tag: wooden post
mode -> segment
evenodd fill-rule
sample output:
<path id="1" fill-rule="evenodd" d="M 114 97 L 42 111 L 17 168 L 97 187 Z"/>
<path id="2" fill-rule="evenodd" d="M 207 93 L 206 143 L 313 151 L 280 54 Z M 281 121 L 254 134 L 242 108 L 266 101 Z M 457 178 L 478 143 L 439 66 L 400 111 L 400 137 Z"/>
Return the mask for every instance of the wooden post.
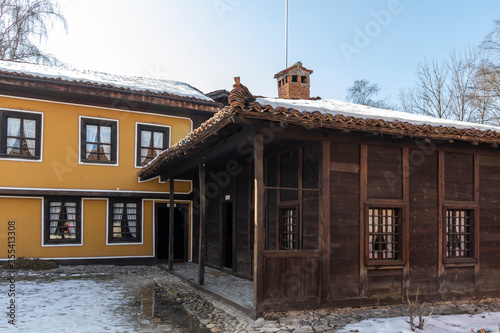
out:
<path id="1" fill-rule="evenodd" d="M 321 190 L 320 195 L 320 208 L 319 206 L 321 233 L 320 242 L 322 250 L 322 265 L 323 263 L 322 272 L 323 270 L 322 279 L 322 301 L 328 301 L 330 294 L 330 263 L 331 257 L 330 230 L 331 221 L 330 218 L 330 204 L 331 200 L 330 185 L 330 148 L 331 146 L 330 141 L 322 141 L 322 158 L 320 180 L 320 186 Z"/>
<path id="2" fill-rule="evenodd" d="M 170 216 L 169 221 L 169 238 L 168 261 L 168 266 L 169 270 L 173 270 L 174 244 L 174 178 L 171 176 L 169 179 L 169 186 L 170 190 L 169 195 L 170 204 L 169 213 Z"/>
<path id="3" fill-rule="evenodd" d="M 263 148 L 263 139 L 261 135 L 254 135 L 254 187 L 255 185 L 254 214 L 255 233 L 254 240 L 254 298 L 256 311 L 259 312 L 264 299 L 263 290 L 264 276 L 263 272 L 264 266 L 264 245 L 265 235 L 264 224 L 265 218 L 264 199 L 265 195 L 264 182 L 264 171 Z"/>
<path id="4" fill-rule="evenodd" d="M 445 269 L 443 261 L 443 251 L 444 232 L 443 227 L 445 222 L 444 219 L 443 205 L 445 198 L 445 155 L 444 151 L 438 151 L 438 162 L 438 270 L 437 274 L 438 274 L 437 292 L 441 294 L 444 290 L 444 283 Z"/>
<path id="5" fill-rule="evenodd" d="M 409 249 L 410 245 L 409 235 L 410 213 L 410 171 L 409 152 L 409 148 L 405 147 L 402 154 L 403 174 L 403 199 L 405 203 L 403 218 L 404 227 L 402 231 L 403 233 L 403 259 L 405 263 L 402 274 L 402 299 L 404 300 L 406 296 L 410 291 L 410 253 Z"/>
<path id="6" fill-rule="evenodd" d="M 479 235 L 480 231 L 479 226 L 480 221 L 479 217 L 480 211 L 480 157 L 477 152 L 474 155 L 474 203 L 475 207 L 474 214 L 474 219 L 473 223 L 474 227 L 474 257 L 476 260 L 474 267 L 474 292 L 479 292 L 480 290 L 479 280 L 480 276 L 480 253 L 479 249 L 480 245 L 479 240 Z"/>
<path id="7" fill-rule="evenodd" d="M 360 207 L 359 205 L 360 213 L 360 258 L 359 265 L 360 272 L 359 289 L 359 293 L 361 298 L 365 298 L 367 289 L 367 274 L 366 259 L 367 251 L 366 247 L 365 220 L 365 203 L 367 199 L 367 181 L 368 159 L 368 145 L 361 145 L 360 148 Z"/>
<path id="8" fill-rule="evenodd" d="M 200 217 L 199 230 L 199 255 L 198 264 L 199 268 L 198 277 L 198 281 L 199 285 L 203 285 L 204 283 L 205 264 L 206 258 L 206 240 L 205 233 L 206 205 L 205 188 L 206 184 L 205 173 L 205 164 L 200 162 L 199 167 L 199 189 L 200 193 L 199 206 L 199 213 Z"/>

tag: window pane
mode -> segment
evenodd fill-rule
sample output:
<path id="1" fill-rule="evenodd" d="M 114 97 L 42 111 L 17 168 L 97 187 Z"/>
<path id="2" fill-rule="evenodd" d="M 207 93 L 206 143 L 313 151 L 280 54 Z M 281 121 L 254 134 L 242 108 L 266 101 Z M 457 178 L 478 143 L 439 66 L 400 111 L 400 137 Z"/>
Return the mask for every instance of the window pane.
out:
<path id="1" fill-rule="evenodd" d="M 154 135 L 154 148 L 164 148 L 163 145 L 163 138 L 164 134 L 160 132 L 155 132 Z"/>
<path id="2" fill-rule="evenodd" d="M 150 147 L 151 145 L 151 138 L 152 132 L 143 130 L 142 132 L 141 130 L 141 147 Z"/>
<path id="3" fill-rule="evenodd" d="M 97 143 L 97 136 L 98 126 L 94 125 L 87 125 L 86 136 L 86 141 L 88 142 Z"/>
<path id="4" fill-rule="evenodd" d="M 86 147 L 86 159 L 89 160 L 98 160 L 97 151 L 97 145 L 95 144 L 87 144 Z"/>
<path id="5" fill-rule="evenodd" d="M 109 126 L 100 126 L 100 142 L 103 143 L 107 144 L 111 144 L 111 127 Z"/>
<path id="6" fill-rule="evenodd" d="M 21 123 L 21 119 L 8 117 L 7 120 L 7 136 L 14 137 L 19 137 L 21 136 L 20 129 Z"/>
<path id="7" fill-rule="evenodd" d="M 31 139 L 35 139 L 36 137 L 36 121 L 34 120 L 29 120 L 25 119 L 24 121 L 23 119 L 23 137 Z"/>
<path id="8" fill-rule="evenodd" d="M 101 145 L 100 158 L 101 161 L 110 161 L 111 159 L 111 146 L 109 145 Z"/>

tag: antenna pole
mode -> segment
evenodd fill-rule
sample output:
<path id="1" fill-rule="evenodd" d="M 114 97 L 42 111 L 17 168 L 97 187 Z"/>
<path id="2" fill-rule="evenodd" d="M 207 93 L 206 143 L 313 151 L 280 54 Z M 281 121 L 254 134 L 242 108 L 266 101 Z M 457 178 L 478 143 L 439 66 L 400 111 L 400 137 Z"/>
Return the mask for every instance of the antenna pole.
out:
<path id="1" fill-rule="evenodd" d="M 284 68 L 288 68 L 288 0 L 286 0 L 286 4 L 285 19 L 285 57 L 286 67 Z"/>

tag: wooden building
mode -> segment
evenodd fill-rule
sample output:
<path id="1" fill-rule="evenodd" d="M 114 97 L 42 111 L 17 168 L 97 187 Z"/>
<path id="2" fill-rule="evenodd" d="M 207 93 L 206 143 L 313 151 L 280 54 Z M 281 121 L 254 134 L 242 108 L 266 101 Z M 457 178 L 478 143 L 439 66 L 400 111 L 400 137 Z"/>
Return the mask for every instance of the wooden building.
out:
<path id="1" fill-rule="evenodd" d="M 181 82 L 48 67 L 38 65 L 0 61 L 0 68 L 0 187 L 0 215 L 2 222 L 0 233 L 0 243 L 5 249 L 14 239 L 15 256 L 22 257 L 50 259 L 78 263 L 89 262 L 146 263 L 168 258 L 165 241 L 158 242 L 159 235 L 168 240 L 169 195 L 170 184 L 154 179 L 144 182 L 138 180 L 136 173 L 160 152 L 177 142 L 217 112 L 220 105 L 189 85 Z M 183 261 L 191 258 L 192 183 L 190 179 L 177 179 L 172 183 L 176 196 L 173 211 L 181 223 L 174 232 L 178 235 L 176 256 Z M 8 238 L 7 224 L 11 220 L 15 225 L 15 238 Z M 8 258 L 6 249 L 0 253 L 0 260 Z"/>
<path id="2" fill-rule="evenodd" d="M 161 180 L 192 177 L 195 191 L 193 236 L 197 250 L 193 254 L 193 260 L 199 263 L 199 283 L 203 283 L 205 264 L 253 280 L 256 312 L 344 306 L 370 305 L 401 302 L 407 293 L 414 295 L 418 289 L 423 300 L 441 300 L 463 297 L 487 297 L 500 296 L 500 253 L 496 248 L 500 243 L 500 127 L 438 119 L 329 100 L 255 98 L 237 79 L 229 98 L 230 104 L 137 173 L 142 181 L 160 176 Z M 309 84 L 309 78 L 295 77 L 293 69 L 278 77 L 280 90 L 290 92 L 286 84 Z"/>

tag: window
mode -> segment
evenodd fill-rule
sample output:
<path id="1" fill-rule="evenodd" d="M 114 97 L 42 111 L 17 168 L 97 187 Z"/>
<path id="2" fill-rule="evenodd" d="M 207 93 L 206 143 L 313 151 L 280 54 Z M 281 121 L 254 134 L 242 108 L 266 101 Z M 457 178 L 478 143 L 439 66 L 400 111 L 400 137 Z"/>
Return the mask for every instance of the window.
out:
<path id="1" fill-rule="evenodd" d="M 459 209 L 447 209 L 445 218 L 446 228 L 446 248 L 445 250 L 446 258 L 473 258 L 473 226 L 472 228 L 473 220 L 473 210 Z"/>
<path id="2" fill-rule="evenodd" d="M 292 75 L 292 82 L 298 82 L 298 76 L 296 75 Z"/>
<path id="3" fill-rule="evenodd" d="M 23 112 L 3 111 L 1 114 L 1 132 L 0 153 L 2 157 L 11 158 L 34 159 L 40 159 L 41 137 L 41 114 Z"/>
<path id="4" fill-rule="evenodd" d="M 281 232 L 281 236 L 282 250 L 299 250 L 298 241 L 298 220 L 297 207 L 291 208 L 284 208 L 280 209 L 280 216 L 281 224 L 280 222 Z"/>
<path id="5" fill-rule="evenodd" d="M 81 243 L 80 200 L 76 198 L 60 197 L 61 198 L 56 197 L 54 198 L 46 198 L 45 201 L 44 237 L 44 244 L 62 244 Z"/>
<path id="6" fill-rule="evenodd" d="M 301 83 L 307 83 L 307 76 L 301 76 Z"/>
<path id="7" fill-rule="evenodd" d="M 147 164 L 157 156 L 164 150 L 169 147 L 170 137 L 170 128 L 162 126 L 155 126 L 145 125 L 139 124 L 137 131 L 138 135 L 137 144 L 137 149 L 136 166 L 143 166 Z"/>
<path id="8" fill-rule="evenodd" d="M 83 118 L 81 128 L 81 161 L 87 163 L 117 164 L 117 121 L 112 121 L 96 119 Z"/>
<path id="9" fill-rule="evenodd" d="M 368 260 L 383 261 L 402 260 L 401 249 L 401 235 L 400 231 L 401 227 L 401 209 L 397 208 L 370 207 L 368 210 Z"/>
<path id="10" fill-rule="evenodd" d="M 110 202 L 110 215 L 108 233 L 108 241 L 113 243 L 126 242 L 141 242 L 141 209 L 140 200 L 117 200 Z"/>

